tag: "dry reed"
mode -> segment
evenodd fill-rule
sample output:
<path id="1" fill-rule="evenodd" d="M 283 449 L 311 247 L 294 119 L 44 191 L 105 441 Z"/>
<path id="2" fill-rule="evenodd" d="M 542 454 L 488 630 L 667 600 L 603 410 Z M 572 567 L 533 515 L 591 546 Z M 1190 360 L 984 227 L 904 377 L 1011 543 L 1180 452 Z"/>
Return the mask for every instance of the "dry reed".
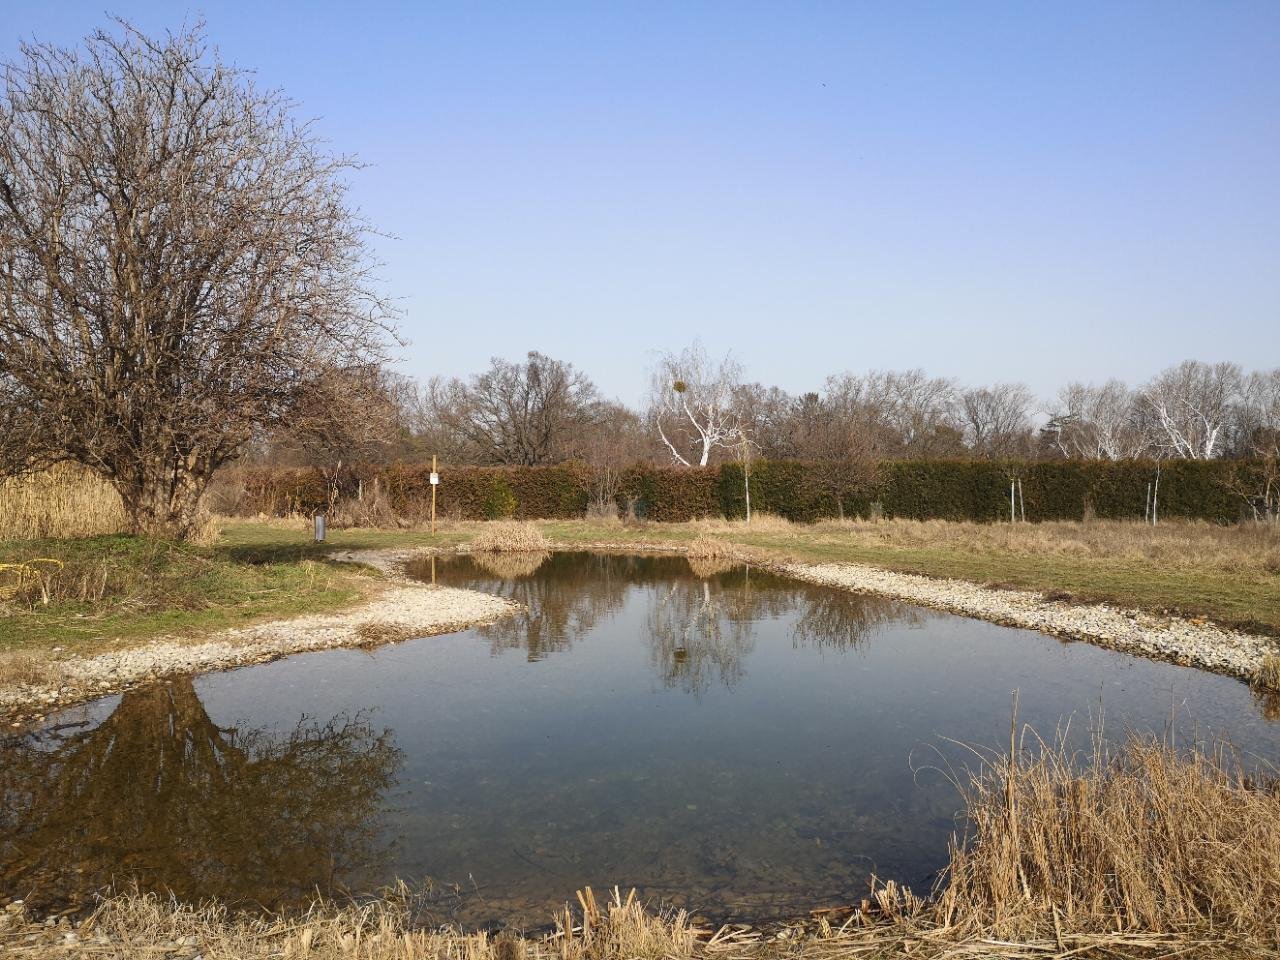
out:
<path id="1" fill-rule="evenodd" d="M 62 465 L 28 476 L 0 479 L 0 540 L 7 540 L 81 537 L 122 532 L 127 529 L 128 524 L 119 495 L 110 485 L 83 468 L 72 465 Z"/>
<path id="2" fill-rule="evenodd" d="M 385 898 L 366 905 L 320 903 L 299 917 L 236 914 L 217 904 L 186 905 L 152 895 L 125 894 L 108 899 L 67 939 L 68 925 L 36 928 L 33 936 L 25 924 L 11 933 L 23 957 L 89 957 L 121 959 L 155 955 L 202 956 L 208 960 L 302 960 L 622 960 L 654 960 L 692 955 L 695 937 L 683 913 L 656 914 L 646 910 L 633 893 L 625 896 L 616 890 L 602 909 L 589 888 L 579 893 L 579 908 L 558 915 L 554 933 L 527 939 L 510 934 L 462 933 L 443 928 L 425 929 L 415 922 L 415 900 L 402 886 Z M 6 949 L 5 915 L 0 913 L 0 954 Z"/>
<path id="3" fill-rule="evenodd" d="M 1092 751 L 1083 755 L 1027 734 L 1005 754 L 991 756 L 962 788 L 972 836 L 953 847 L 946 885 L 936 904 L 940 924 L 974 935 L 1011 939 L 1041 936 L 1161 934 L 1226 938 L 1270 948 L 1280 947 L 1280 792 L 1274 779 L 1256 774 L 1225 743 L 1196 741 L 1179 749 L 1154 737 L 1131 734 L 1116 748 L 1095 737 Z"/>
<path id="4" fill-rule="evenodd" d="M 503 521 L 485 524 L 478 534 L 470 542 L 471 550 L 478 552 L 532 552 L 536 553 L 547 552 L 550 548 L 550 543 L 537 527 L 530 523 Z"/>
<path id="5" fill-rule="evenodd" d="M 1253 679 L 1254 686 L 1272 692 L 1280 691 L 1280 654 L 1272 653 L 1265 656 Z"/>

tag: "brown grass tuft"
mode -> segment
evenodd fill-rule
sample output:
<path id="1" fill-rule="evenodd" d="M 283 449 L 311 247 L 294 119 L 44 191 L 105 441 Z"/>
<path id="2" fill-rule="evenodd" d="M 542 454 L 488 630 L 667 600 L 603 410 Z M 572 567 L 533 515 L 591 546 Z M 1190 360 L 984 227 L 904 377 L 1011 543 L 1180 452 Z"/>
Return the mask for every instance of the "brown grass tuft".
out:
<path id="1" fill-rule="evenodd" d="M 685 551 L 687 557 L 698 560 L 732 560 L 740 554 L 740 549 L 730 542 L 703 535 L 690 542 Z"/>
<path id="2" fill-rule="evenodd" d="M 359 625 L 356 629 L 356 633 L 360 640 L 359 646 L 370 648 L 387 644 L 404 642 L 424 636 L 424 631 L 420 628 L 413 628 L 402 625 L 383 622 L 367 622 Z"/>
<path id="3" fill-rule="evenodd" d="M 481 530 L 472 540 L 470 546 L 474 552 L 545 552 L 549 550 L 550 544 L 538 528 L 530 523 L 507 521 L 496 521 L 485 524 Z"/>

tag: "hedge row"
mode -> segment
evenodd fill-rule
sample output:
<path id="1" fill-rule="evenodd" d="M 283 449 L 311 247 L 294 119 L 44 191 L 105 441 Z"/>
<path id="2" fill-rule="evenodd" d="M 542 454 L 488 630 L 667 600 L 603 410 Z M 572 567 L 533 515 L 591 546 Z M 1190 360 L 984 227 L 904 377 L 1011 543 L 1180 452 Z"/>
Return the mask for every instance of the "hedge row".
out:
<path id="1" fill-rule="evenodd" d="M 1028 520 L 1080 519 L 1088 513 L 1100 518 L 1131 519 L 1144 516 L 1148 487 L 1156 478 L 1155 462 L 1071 462 L 899 461 L 883 463 L 873 470 L 852 471 L 830 464 L 779 461 L 755 463 L 751 476 L 752 509 L 806 522 L 834 516 L 866 516 L 878 509 L 887 517 L 991 521 L 1009 518 L 1010 478 L 1019 477 Z M 582 517 L 591 491 L 591 470 L 579 463 L 544 467 L 444 467 L 438 493 L 438 514 L 458 519 L 549 519 Z M 710 468 L 634 467 L 622 473 L 617 501 L 625 511 L 629 503 L 641 518 L 679 522 L 706 516 L 744 516 L 743 468 L 733 464 Z M 1159 466 L 1159 515 L 1233 523 L 1248 510 L 1241 492 L 1257 484 L 1259 465 L 1233 461 L 1167 461 Z M 242 515 L 308 513 L 325 507 L 328 487 L 318 472 L 304 470 L 240 469 L 222 476 L 219 507 Z M 397 465 L 365 469 L 344 478 L 339 489 L 343 498 L 383 498 L 396 514 L 413 518 L 424 517 L 430 502 L 429 466 Z"/>

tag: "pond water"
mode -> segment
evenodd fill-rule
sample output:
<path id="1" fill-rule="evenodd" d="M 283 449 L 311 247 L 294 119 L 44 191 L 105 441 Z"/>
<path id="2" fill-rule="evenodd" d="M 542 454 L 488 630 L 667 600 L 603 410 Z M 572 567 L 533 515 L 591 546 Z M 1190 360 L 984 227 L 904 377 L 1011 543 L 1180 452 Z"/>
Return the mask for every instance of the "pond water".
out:
<path id="1" fill-rule="evenodd" d="M 429 885 L 422 920 L 478 926 L 504 921 L 539 926 L 583 884 L 635 886 L 651 900 L 677 904 L 717 919 L 785 915 L 862 897 L 871 874 L 927 889 L 945 862 L 948 839 L 957 828 L 958 793 L 941 770 L 967 756 L 954 741 L 995 746 L 1008 739 L 1013 691 L 1020 695 L 1019 720 L 1048 735 L 1069 719 L 1080 744 L 1100 707 L 1108 729 L 1164 730 L 1171 720 L 1229 735 L 1241 748 L 1273 761 L 1280 753 L 1280 730 L 1243 684 L 1222 677 L 735 567 L 676 558 L 559 554 L 548 557 L 437 560 L 437 581 L 512 596 L 529 609 L 498 624 L 371 650 L 331 651 L 149 687 L 64 712 L 41 729 L 0 741 L 0 893 L 46 904 L 76 903 L 113 880 L 194 899 L 216 895 L 244 905 L 287 906 L 320 892 L 361 896 L 397 879 Z"/>

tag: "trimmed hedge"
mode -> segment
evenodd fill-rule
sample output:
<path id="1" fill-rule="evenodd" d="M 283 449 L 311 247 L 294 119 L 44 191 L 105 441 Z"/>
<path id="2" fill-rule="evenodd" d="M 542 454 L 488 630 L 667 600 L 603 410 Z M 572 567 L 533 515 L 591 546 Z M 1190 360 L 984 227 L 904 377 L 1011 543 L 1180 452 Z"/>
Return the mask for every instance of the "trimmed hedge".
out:
<path id="1" fill-rule="evenodd" d="M 1080 520 L 1088 510 L 1098 518 L 1131 519 L 1143 517 L 1148 487 L 1157 474 L 1155 462 L 1005 462 L 944 460 L 884 462 L 872 471 L 793 461 L 766 461 L 753 464 L 751 478 L 752 508 L 803 523 L 835 516 L 867 516 L 877 502 L 886 517 L 989 521 L 1009 518 L 1010 478 L 1020 477 L 1028 520 Z M 459 519 L 566 519 L 584 515 L 591 487 L 589 467 L 571 463 L 544 467 L 443 467 L 438 493 L 438 514 Z M 640 518 L 677 522 L 710 516 L 741 517 L 745 513 L 742 468 L 736 464 L 705 468 L 635 466 L 623 472 L 618 502 L 623 509 L 631 502 Z M 1249 488 L 1260 475 L 1260 465 L 1241 461 L 1167 461 L 1160 465 L 1160 515 L 1225 523 L 1239 520 L 1246 505 L 1237 490 Z M 222 508 L 242 515 L 310 513 L 327 504 L 326 483 L 315 470 L 243 468 L 226 472 L 220 479 Z M 430 502 L 429 466 L 401 464 L 366 468 L 344 477 L 338 488 L 342 497 L 375 496 L 385 497 L 394 513 L 416 520 L 426 516 Z"/>

